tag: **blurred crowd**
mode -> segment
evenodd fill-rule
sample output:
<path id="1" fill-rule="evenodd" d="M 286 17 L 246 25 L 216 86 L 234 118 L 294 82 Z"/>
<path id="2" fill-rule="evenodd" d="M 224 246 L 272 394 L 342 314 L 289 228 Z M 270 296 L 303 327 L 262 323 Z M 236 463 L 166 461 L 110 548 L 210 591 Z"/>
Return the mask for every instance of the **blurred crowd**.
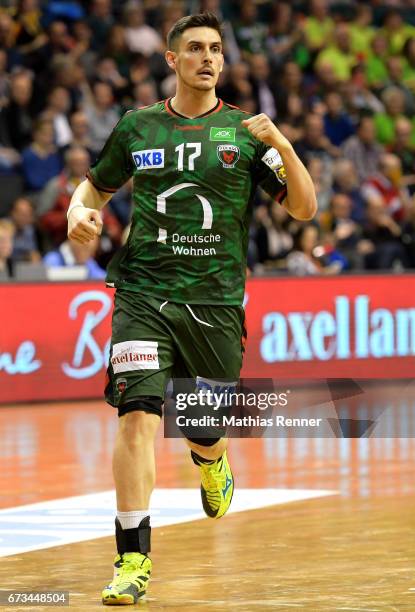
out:
<path id="1" fill-rule="evenodd" d="M 127 237 L 131 212 L 131 183 L 127 183 L 104 209 L 104 234 L 88 246 L 75 245 L 66 241 L 66 211 L 72 194 L 125 110 L 139 108 L 175 94 L 175 77 L 164 61 L 166 34 L 177 19 L 187 14 L 209 9 L 223 19 L 226 66 L 219 79 L 218 96 L 250 113 L 265 112 L 291 142 L 313 178 L 319 205 L 318 217 L 308 224 L 298 223 L 262 191 L 257 190 L 247 263 L 254 274 L 331 274 L 363 270 L 402 270 L 415 268 L 415 0 L 356 2 L 252 0 L 222 2 L 218 0 L 99 0 L 83 1 L 0 0 L 0 278 L 14 277 L 20 264 L 43 264 L 47 267 L 84 266 L 89 278 L 103 278 L 107 262 Z"/>

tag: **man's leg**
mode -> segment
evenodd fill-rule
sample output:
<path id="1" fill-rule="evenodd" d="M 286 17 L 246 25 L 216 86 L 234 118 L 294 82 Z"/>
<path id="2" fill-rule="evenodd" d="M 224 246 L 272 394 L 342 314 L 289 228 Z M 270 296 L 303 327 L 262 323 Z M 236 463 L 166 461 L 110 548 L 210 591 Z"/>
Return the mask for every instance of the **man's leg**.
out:
<path id="1" fill-rule="evenodd" d="M 150 498 L 155 482 L 155 466 L 154 441 L 160 422 L 160 416 L 140 409 L 140 399 L 134 402 L 137 408 L 120 416 L 113 457 L 113 471 L 117 500 L 116 539 L 118 553 L 114 566 L 114 579 L 104 590 L 102 595 L 104 604 L 113 605 L 134 604 L 145 593 L 151 572 L 151 561 L 149 557 L 151 532 L 149 506 Z M 156 398 L 146 398 L 142 400 L 143 407 L 147 404 L 161 405 L 161 401 Z"/>

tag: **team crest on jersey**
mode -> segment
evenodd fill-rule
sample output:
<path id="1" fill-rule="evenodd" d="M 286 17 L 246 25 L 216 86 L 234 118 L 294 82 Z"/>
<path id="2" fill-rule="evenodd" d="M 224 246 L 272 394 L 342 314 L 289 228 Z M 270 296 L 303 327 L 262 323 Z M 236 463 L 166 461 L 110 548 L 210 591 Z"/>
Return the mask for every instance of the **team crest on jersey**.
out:
<path id="1" fill-rule="evenodd" d="M 233 168 L 236 164 L 240 157 L 240 148 L 234 145 L 230 145 L 224 144 L 226 145 L 217 145 L 217 155 L 222 164 L 224 168 Z"/>

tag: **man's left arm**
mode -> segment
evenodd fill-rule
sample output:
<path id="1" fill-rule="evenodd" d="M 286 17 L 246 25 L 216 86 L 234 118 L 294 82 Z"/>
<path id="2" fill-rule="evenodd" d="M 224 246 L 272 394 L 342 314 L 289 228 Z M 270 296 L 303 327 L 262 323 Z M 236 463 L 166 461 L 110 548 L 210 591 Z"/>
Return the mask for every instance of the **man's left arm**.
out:
<path id="1" fill-rule="evenodd" d="M 263 143 L 276 149 L 279 153 L 283 162 L 286 174 L 287 184 L 287 195 L 283 202 L 283 206 L 294 219 L 306 221 L 311 220 L 315 215 L 317 211 L 317 201 L 314 186 L 311 178 L 307 170 L 295 152 L 292 145 L 287 139 L 278 129 L 268 116 L 264 114 L 259 114 L 247 120 L 242 120 L 242 125 L 247 128 L 256 139 Z"/>

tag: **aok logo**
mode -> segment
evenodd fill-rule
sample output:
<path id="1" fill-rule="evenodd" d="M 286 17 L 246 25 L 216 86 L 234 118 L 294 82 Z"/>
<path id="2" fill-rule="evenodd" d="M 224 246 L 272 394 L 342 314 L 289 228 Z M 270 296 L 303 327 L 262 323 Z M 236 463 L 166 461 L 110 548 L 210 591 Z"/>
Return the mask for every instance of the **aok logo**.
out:
<path id="1" fill-rule="evenodd" d="M 153 168 L 164 168 L 164 149 L 149 149 L 151 150 L 134 151 L 132 155 L 134 162 L 138 170 L 145 170 Z"/>

